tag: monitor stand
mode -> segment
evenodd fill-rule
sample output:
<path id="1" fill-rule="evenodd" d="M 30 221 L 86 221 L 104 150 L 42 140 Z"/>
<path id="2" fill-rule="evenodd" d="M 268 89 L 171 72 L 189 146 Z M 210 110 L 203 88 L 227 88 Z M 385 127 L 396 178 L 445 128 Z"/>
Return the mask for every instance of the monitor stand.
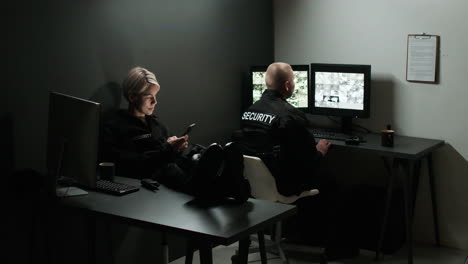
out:
<path id="1" fill-rule="evenodd" d="M 88 192 L 84 190 L 77 187 L 71 186 L 67 186 L 69 187 L 60 187 L 56 188 L 56 197 L 60 197 L 58 198 L 65 197 L 70 197 L 74 196 L 87 195 L 88 193 Z"/>
<path id="2" fill-rule="evenodd" d="M 347 116 L 345 117 L 341 117 L 341 132 L 345 134 L 351 135 L 352 133 L 352 117 Z"/>
<path id="3" fill-rule="evenodd" d="M 60 179 L 64 179 L 64 177 L 60 177 L 62 167 L 63 163 L 63 158 L 66 147 L 68 142 L 66 138 L 64 138 L 61 143 L 60 146 L 59 158 L 58 161 L 55 175 L 53 175 L 54 179 L 53 186 L 53 194 L 57 197 L 69 197 L 74 196 L 85 195 L 89 193 L 77 187 L 72 186 L 66 186 L 64 187 L 59 185 L 59 183 Z M 65 178 L 69 181 L 70 181 L 69 185 L 73 182 L 73 179 L 67 178 Z"/>

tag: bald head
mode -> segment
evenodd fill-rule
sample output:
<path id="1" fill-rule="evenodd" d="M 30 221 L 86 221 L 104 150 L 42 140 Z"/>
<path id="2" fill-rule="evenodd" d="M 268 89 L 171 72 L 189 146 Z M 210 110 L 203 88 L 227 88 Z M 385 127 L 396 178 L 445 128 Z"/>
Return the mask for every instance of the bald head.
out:
<path id="1" fill-rule="evenodd" d="M 267 70 L 265 78 L 267 89 L 272 90 L 278 91 L 284 98 L 289 98 L 292 94 L 295 85 L 294 80 L 294 76 L 293 71 L 290 65 L 286 63 L 278 62 L 270 64 Z"/>

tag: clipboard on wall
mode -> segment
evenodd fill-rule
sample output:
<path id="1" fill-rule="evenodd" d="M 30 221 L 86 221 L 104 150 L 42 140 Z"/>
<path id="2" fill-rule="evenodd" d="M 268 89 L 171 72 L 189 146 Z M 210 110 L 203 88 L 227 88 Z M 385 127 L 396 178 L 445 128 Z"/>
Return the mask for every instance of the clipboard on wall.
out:
<path id="1" fill-rule="evenodd" d="M 431 83 L 437 83 L 438 79 L 439 48 L 440 35 L 428 35 L 424 33 L 422 34 L 409 34 L 407 42 L 407 52 L 406 75 L 406 80 L 410 82 Z"/>

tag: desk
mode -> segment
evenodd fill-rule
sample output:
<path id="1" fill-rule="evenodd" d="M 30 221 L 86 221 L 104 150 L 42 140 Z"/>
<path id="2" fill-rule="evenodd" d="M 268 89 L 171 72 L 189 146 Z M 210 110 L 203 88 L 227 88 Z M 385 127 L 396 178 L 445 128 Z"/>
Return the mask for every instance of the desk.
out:
<path id="1" fill-rule="evenodd" d="M 382 244 L 386 227 L 394 179 L 401 174 L 403 181 L 404 201 L 405 211 L 406 233 L 408 248 L 408 263 L 413 264 L 412 226 L 414 207 L 414 202 L 421 166 L 421 161 L 425 158 L 427 159 L 428 173 L 430 185 L 436 245 L 440 246 L 437 211 L 436 196 L 434 182 L 434 177 L 432 163 L 432 152 L 438 148 L 444 146 L 444 141 L 431 139 L 401 136 L 394 136 L 394 147 L 385 147 L 381 146 L 381 138 L 380 134 L 365 134 L 366 142 L 356 145 L 347 145 L 342 141 L 330 140 L 335 148 L 345 149 L 347 151 L 360 151 L 373 153 L 379 155 L 383 158 L 385 167 L 389 173 L 389 178 L 387 186 L 387 193 L 384 217 L 378 243 L 376 254 L 376 259 L 379 259 Z"/>
<path id="2" fill-rule="evenodd" d="M 108 217 L 133 225 L 155 229 L 163 233 L 174 233 L 184 236 L 199 246 L 201 263 L 212 263 L 212 255 L 211 250 L 214 245 L 228 245 L 239 241 L 240 263 L 247 263 L 247 255 L 250 234 L 256 233 L 296 213 L 297 210 L 295 206 L 253 199 L 241 204 L 228 201 L 206 204 L 197 203 L 192 196 L 169 189 L 161 185 L 160 191 L 152 192 L 143 188 L 136 192 L 122 196 L 114 196 L 102 193 L 89 191 L 89 195 L 64 198 L 60 200 L 59 204 L 68 208 L 79 209 L 90 215 L 90 224 L 94 227 L 93 216 Z M 116 177 L 116 181 L 139 186 L 139 180 L 120 177 Z M 93 249 L 94 245 L 90 245 L 91 262 L 95 260 Z M 91 230 L 92 239 L 95 233 Z"/>

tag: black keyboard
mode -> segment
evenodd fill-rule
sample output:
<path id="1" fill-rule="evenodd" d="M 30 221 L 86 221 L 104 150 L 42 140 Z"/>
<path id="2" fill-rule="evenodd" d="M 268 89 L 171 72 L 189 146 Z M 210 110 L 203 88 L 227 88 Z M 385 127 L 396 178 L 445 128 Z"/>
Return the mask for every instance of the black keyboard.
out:
<path id="1" fill-rule="evenodd" d="M 118 195 L 122 195 L 134 192 L 139 190 L 139 187 L 134 186 L 122 183 L 115 182 L 104 180 L 98 180 L 96 183 L 96 190 L 99 191 L 111 194 Z"/>
<path id="2" fill-rule="evenodd" d="M 344 141 L 353 137 L 352 135 L 347 134 L 335 131 L 334 131 L 323 129 L 313 128 L 315 129 L 310 129 L 311 133 L 313 134 L 315 138 L 325 139 L 338 140 Z"/>

